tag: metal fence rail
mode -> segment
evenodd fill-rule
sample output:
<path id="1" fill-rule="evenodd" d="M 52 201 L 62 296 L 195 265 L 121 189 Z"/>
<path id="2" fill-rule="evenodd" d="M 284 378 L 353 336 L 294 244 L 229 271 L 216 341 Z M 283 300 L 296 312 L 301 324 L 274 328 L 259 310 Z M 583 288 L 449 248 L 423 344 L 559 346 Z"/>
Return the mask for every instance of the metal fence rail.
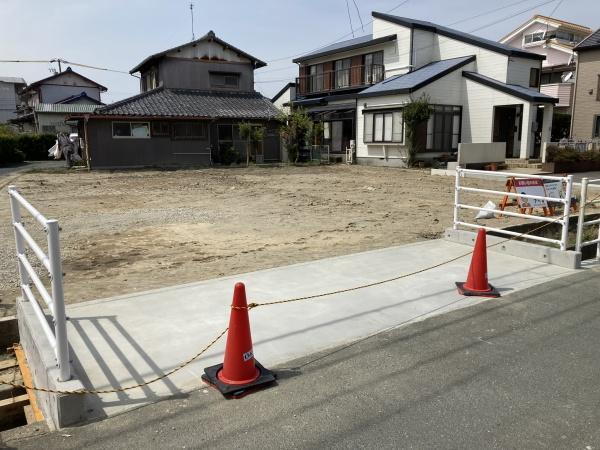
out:
<path id="1" fill-rule="evenodd" d="M 519 173 L 499 172 L 465 169 L 457 167 L 456 172 L 453 228 L 456 230 L 460 226 L 469 228 L 482 229 L 510 236 L 520 236 L 530 240 L 550 243 L 558 246 L 564 251 L 567 247 L 569 220 L 573 180 L 571 175 L 564 177 L 533 175 Z M 564 198 L 560 198 L 540 196 L 478 188 L 461 186 L 461 179 L 470 175 L 503 178 L 530 178 L 564 182 L 566 186 Z M 562 225 L 561 239 L 554 239 L 532 235 L 526 235 L 508 230 L 471 223 L 460 219 L 460 209 L 489 212 L 509 217 L 515 217 L 539 221 L 554 222 Z M 544 200 L 548 202 L 562 204 L 563 210 L 562 217 L 558 219 L 530 214 L 513 212 L 487 208 L 468 204 L 461 202 L 461 192 L 481 193 L 514 198 L 522 198 L 538 200 Z"/>
<path id="2" fill-rule="evenodd" d="M 54 351 L 54 355 L 59 369 L 59 381 L 65 381 L 70 379 L 70 369 L 63 287 L 63 278 L 60 251 L 58 221 L 46 218 L 29 203 L 17 190 L 15 186 L 8 186 L 8 192 L 10 201 L 12 217 L 12 224 L 14 232 L 21 290 L 24 299 L 30 303 L 42 329 Z M 25 209 L 42 227 L 47 235 L 47 255 L 25 228 L 21 214 L 21 208 Z M 35 254 L 50 277 L 51 292 L 50 294 L 28 259 L 26 253 L 27 246 Z M 45 313 L 37 300 L 31 287 L 33 285 L 51 313 L 53 320 L 53 328 L 49 324 Z"/>
<path id="3" fill-rule="evenodd" d="M 594 179 L 590 180 L 587 178 L 583 178 L 581 185 L 581 207 L 579 211 L 579 215 L 577 228 L 576 247 L 576 251 L 580 252 L 583 247 L 594 245 L 597 247 L 596 256 L 600 260 L 600 219 L 586 221 L 585 219 L 586 205 L 591 204 L 600 203 L 600 200 L 596 200 L 588 201 L 587 198 L 588 188 L 591 186 L 600 186 L 600 179 Z M 590 226 L 592 225 L 599 225 L 598 232 L 598 236 L 595 240 L 583 241 L 583 233 L 586 226 Z"/>
<path id="4" fill-rule="evenodd" d="M 330 164 L 330 145 L 310 145 L 310 160 L 313 162 L 317 162 L 320 164 Z"/>

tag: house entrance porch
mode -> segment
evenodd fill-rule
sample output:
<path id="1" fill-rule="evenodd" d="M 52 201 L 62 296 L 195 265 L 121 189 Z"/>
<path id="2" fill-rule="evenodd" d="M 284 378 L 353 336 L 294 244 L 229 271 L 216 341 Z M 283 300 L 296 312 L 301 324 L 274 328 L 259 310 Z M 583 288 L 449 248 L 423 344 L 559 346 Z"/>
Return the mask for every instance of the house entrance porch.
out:
<path id="1" fill-rule="evenodd" d="M 506 142 L 506 159 L 518 159 L 525 162 L 539 159 L 541 154 L 542 142 L 550 142 L 552 124 L 553 106 L 549 104 L 524 103 L 509 105 L 494 105 L 492 133 L 492 142 Z"/>

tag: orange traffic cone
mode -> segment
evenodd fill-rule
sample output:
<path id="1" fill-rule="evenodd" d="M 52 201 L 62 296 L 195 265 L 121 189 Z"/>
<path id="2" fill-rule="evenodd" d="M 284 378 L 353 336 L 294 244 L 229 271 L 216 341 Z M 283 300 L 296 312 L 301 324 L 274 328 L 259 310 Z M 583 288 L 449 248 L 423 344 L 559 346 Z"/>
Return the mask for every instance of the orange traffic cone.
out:
<path id="1" fill-rule="evenodd" d="M 500 293 L 491 285 L 488 282 L 486 244 L 486 233 L 484 229 L 479 229 L 467 278 L 467 282 L 456 282 L 458 291 L 461 295 L 468 296 L 499 297 Z"/>
<path id="2" fill-rule="evenodd" d="M 223 395 L 237 397 L 247 394 L 249 390 L 276 381 L 273 373 L 266 369 L 254 359 L 245 288 L 242 282 L 235 285 L 225 352 L 224 363 L 209 367 L 204 369 L 205 373 L 201 376 L 204 381 L 218 389 Z"/>

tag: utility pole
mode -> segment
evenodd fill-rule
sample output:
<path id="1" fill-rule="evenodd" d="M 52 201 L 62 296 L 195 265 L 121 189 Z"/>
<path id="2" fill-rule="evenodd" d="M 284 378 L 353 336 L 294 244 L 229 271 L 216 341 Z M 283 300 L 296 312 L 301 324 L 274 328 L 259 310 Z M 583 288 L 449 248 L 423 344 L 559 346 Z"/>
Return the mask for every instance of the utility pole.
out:
<path id="1" fill-rule="evenodd" d="M 193 2 L 190 2 L 190 7 L 189 5 L 191 18 L 192 36 L 192 41 L 196 40 L 195 39 L 194 26 L 193 5 Z"/>
<path id="2" fill-rule="evenodd" d="M 62 71 L 61 61 L 59 57 L 57 60 L 59 69 L 59 73 L 63 72 Z"/>

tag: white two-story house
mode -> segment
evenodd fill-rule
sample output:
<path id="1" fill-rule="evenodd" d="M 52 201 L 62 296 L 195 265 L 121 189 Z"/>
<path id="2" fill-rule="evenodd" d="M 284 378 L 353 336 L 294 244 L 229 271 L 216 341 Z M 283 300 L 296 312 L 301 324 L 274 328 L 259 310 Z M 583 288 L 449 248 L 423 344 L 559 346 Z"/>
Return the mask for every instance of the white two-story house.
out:
<path id="1" fill-rule="evenodd" d="M 427 96 L 432 107 L 432 114 L 417 132 L 419 147 L 418 159 L 427 160 L 442 158 L 457 151 L 459 143 L 506 142 L 506 157 L 528 159 L 540 156 L 541 142 L 550 140 L 553 106 L 559 100 L 539 92 L 539 80 L 544 56 L 431 23 L 377 12 L 373 12 L 373 31 L 371 35 L 342 42 L 294 60 L 300 65 L 294 105 L 305 108 L 314 120 L 324 122 L 324 139 L 332 148 L 331 153 L 341 152 L 350 140 L 356 140 L 356 161 L 363 164 L 404 166 L 407 158 L 402 110 L 406 104 L 423 95 Z"/>

